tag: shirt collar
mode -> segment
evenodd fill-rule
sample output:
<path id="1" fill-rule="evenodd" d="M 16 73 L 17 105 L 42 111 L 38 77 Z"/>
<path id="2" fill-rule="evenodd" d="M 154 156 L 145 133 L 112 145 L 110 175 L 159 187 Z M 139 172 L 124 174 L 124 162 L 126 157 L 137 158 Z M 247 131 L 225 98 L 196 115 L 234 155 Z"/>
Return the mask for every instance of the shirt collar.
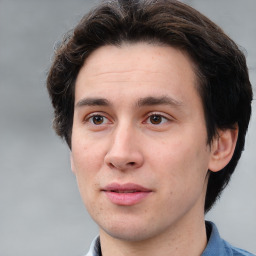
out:
<path id="1" fill-rule="evenodd" d="M 208 229 L 210 234 L 207 246 L 201 256 L 220 255 L 218 256 L 226 255 L 225 251 L 225 247 L 223 243 L 223 241 L 220 236 L 217 228 L 215 224 L 211 222 L 207 221 L 206 222 L 206 229 Z"/>
<path id="2" fill-rule="evenodd" d="M 86 256 L 102 256 L 101 251 L 100 240 L 98 235 L 92 242 L 88 253 L 87 252 Z"/>

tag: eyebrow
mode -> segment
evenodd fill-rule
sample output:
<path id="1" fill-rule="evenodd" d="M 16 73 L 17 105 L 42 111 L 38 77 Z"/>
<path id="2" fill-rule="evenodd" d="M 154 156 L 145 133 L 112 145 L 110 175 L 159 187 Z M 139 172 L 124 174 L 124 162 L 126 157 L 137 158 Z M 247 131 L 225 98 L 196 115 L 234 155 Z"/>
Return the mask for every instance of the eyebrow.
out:
<path id="1" fill-rule="evenodd" d="M 183 105 L 184 104 L 180 101 L 178 101 L 168 96 L 155 97 L 153 96 L 147 96 L 149 97 L 141 98 L 139 99 L 136 104 L 139 107 L 147 106 L 162 105 L 170 105 L 174 107 L 178 107 Z M 109 100 L 108 100 L 104 98 L 85 98 L 80 100 L 76 103 L 75 107 L 90 106 L 110 106 L 112 105 Z"/>
<path id="2" fill-rule="evenodd" d="M 109 106 L 111 105 L 109 101 L 107 99 L 103 98 L 86 98 L 82 99 L 76 103 L 75 107 L 90 106 Z"/>
<path id="3" fill-rule="evenodd" d="M 183 105 L 184 104 L 180 101 L 174 99 L 168 96 L 164 96 L 158 97 L 149 96 L 149 97 L 142 98 L 138 100 L 137 105 L 140 107 L 145 106 L 162 105 L 170 105 L 175 107 L 179 107 Z"/>

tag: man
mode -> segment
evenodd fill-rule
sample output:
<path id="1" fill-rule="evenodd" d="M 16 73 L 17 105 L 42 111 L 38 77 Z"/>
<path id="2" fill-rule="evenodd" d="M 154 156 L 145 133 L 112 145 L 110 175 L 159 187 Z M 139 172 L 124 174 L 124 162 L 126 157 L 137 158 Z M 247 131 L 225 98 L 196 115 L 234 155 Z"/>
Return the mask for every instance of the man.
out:
<path id="1" fill-rule="evenodd" d="M 217 255 L 253 255 L 245 251 L 234 247 L 220 238 L 216 226 L 212 223 L 204 221 L 204 215 L 213 205 L 228 182 L 241 155 L 251 112 L 252 91 L 244 56 L 233 41 L 218 27 L 203 15 L 190 7 L 177 1 L 155 0 L 134 1 L 105 1 L 83 18 L 71 34 L 65 39 L 57 51 L 48 76 L 47 85 L 55 112 L 54 126 L 57 134 L 64 138 L 71 150 L 71 167 L 77 178 L 80 193 L 89 212 L 99 227 L 100 233 L 93 243 L 88 255 Z"/>

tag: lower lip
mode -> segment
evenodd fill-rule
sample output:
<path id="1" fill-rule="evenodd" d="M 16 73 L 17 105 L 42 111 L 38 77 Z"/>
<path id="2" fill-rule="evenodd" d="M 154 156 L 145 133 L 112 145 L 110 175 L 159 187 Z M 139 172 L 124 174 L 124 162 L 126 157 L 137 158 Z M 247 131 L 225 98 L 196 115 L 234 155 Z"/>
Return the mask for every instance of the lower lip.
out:
<path id="1" fill-rule="evenodd" d="M 110 191 L 103 191 L 111 202 L 117 205 L 129 206 L 134 205 L 140 202 L 150 194 L 152 192 L 143 192 L 125 193 L 118 193 Z"/>

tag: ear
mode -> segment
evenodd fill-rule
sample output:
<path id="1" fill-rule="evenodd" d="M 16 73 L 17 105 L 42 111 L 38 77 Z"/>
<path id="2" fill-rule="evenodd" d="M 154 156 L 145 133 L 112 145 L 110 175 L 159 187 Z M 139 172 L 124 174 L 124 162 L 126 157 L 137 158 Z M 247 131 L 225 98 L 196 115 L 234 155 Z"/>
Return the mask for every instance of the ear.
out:
<path id="1" fill-rule="evenodd" d="M 71 169 L 73 173 L 77 173 L 75 171 L 75 168 L 73 158 L 72 152 L 70 152 L 70 159 Z"/>
<path id="2" fill-rule="evenodd" d="M 238 126 L 236 125 L 237 126 L 233 129 L 218 130 L 218 134 L 214 140 L 211 145 L 211 157 L 208 168 L 211 171 L 216 172 L 221 170 L 222 169 L 228 164 L 232 157 L 235 149 L 238 136 Z"/>

